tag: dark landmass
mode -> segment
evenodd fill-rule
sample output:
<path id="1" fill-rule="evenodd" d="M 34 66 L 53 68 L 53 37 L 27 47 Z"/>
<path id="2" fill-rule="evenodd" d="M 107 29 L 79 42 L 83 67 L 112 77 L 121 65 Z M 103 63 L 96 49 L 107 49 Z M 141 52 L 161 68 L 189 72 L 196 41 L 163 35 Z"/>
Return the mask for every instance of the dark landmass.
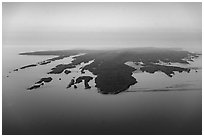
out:
<path id="1" fill-rule="evenodd" d="M 81 69 L 81 74 L 84 74 L 85 72 L 83 67 L 79 68 Z"/>
<path id="2" fill-rule="evenodd" d="M 75 84 L 74 86 L 75 90 L 77 87 Z"/>
<path id="3" fill-rule="evenodd" d="M 36 89 L 41 87 L 41 84 L 36 85 L 36 84 L 28 88 L 27 89 L 27 90 L 31 90 Z"/>
<path id="4" fill-rule="evenodd" d="M 74 86 L 75 81 L 74 83 L 74 79 L 72 79 L 68 85 L 67 88 L 70 88 L 73 84 Z"/>
<path id="5" fill-rule="evenodd" d="M 71 64 L 61 64 L 59 65 L 58 65 L 50 70 L 52 70 L 53 71 L 46 73 L 49 74 L 58 74 L 62 73 L 65 69 L 75 68 L 75 66 Z"/>
<path id="6" fill-rule="evenodd" d="M 59 60 L 63 59 L 70 56 L 71 55 L 68 55 L 64 56 L 66 55 L 62 56 L 64 55 L 56 57 L 46 60 L 48 62 Z"/>
<path id="7" fill-rule="evenodd" d="M 37 63 L 40 65 L 43 65 L 51 63 L 51 61 L 46 61 L 48 60 Z"/>
<path id="8" fill-rule="evenodd" d="M 71 73 L 71 71 L 67 70 L 65 70 L 64 73 L 67 74 Z"/>
<path id="9" fill-rule="evenodd" d="M 172 77 L 173 74 L 174 76 L 174 71 L 178 71 L 180 73 L 184 71 L 188 72 L 189 74 L 190 70 L 189 68 L 184 68 L 173 66 L 167 66 L 163 65 L 151 64 L 152 65 L 147 65 L 143 67 L 142 67 L 139 69 L 143 72 L 145 71 L 149 73 L 154 73 L 158 71 L 164 72 L 164 73 L 170 77 Z"/>
<path id="10" fill-rule="evenodd" d="M 35 83 L 38 84 L 43 82 L 47 83 L 52 81 L 52 78 L 50 77 L 46 78 L 42 78 L 37 82 Z"/>
<path id="11" fill-rule="evenodd" d="M 22 53 L 18 54 L 21 55 L 44 55 L 42 56 L 47 55 L 57 55 L 57 57 L 55 57 L 45 60 L 41 62 L 35 63 L 37 64 L 32 64 L 21 67 L 19 69 L 23 69 L 31 67 L 35 67 L 39 65 L 45 65 L 51 63 L 53 61 L 59 60 L 69 57 L 73 55 L 76 55 L 80 53 L 79 51 L 77 52 L 73 52 L 75 51 L 71 52 L 69 50 L 69 52 L 67 51 L 65 55 L 65 51 L 38 51 L 40 52 L 36 52 Z M 49 74 L 60 74 L 58 73 L 52 72 Z M 16 69 L 13 71 L 18 71 L 18 69 Z M 59 53 L 61 54 L 56 54 Z"/>
<path id="12" fill-rule="evenodd" d="M 19 69 L 23 69 L 31 67 L 37 66 L 37 64 L 33 64 L 25 66 L 24 66 Z"/>
<path id="13" fill-rule="evenodd" d="M 56 60 L 73 55 L 81 53 L 87 53 L 83 55 L 73 57 L 74 60 L 68 64 L 61 64 L 51 69 L 51 71 L 47 74 L 61 74 L 64 70 L 74 68 L 78 65 L 82 63 L 82 62 L 87 63 L 92 60 L 95 61 L 81 68 L 80 69 L 83 74 L 85 69 L 91 72 L 96 76 L 95 80 L 96 86 L 101 94 L 116 94 L 124 91 L 128 89 L 132 85 L 137 83 L 136 79 L 132 76 L 133 72 L 137 69 L 124 64 L 129 61 L 138 62 L 143 62 L 142 67 L 139 69 L 143 72 L 153 73 L 159 71 L 164 73 L 171 78 L 175 71 L 181 72 L 186 71 L 184 72 L 189 72 L 191 68 L 185 68 L 174 66 L 168 66 L 155 64 L 161 61 L 169 64 L 174 63 L 189 64 L 188 59 L 193 62 L 193 59 L 197 58 L 199 54 L 193 53 L 187 51 L 171 49 L 153 48 L 133 48 L 129 49 L 107 50 L 64 50 L 58 51 L 43 51 L 27 53 L 21 53 L 21 55 L 54 55 L 59 56 L 48 61 Z M 68 86 L 74 85 L 74 80 L 72 80 Z M 82 77 L 77 81 L 81 81 Z"/>
<path id="14" fill-rule="evenodd" d="M 59 56 L 60 54 L 60 57 L 66 56 L 70 56 L 75 55 L 83 52 L 79 52 L 79 50 L 54 50 L 52 51 L 43 51 L 29 52 L 21 53 L 18 55 L 36 55 L 40 56 L 38 55 L 46 56 L 44 55 Z"/>
<path id="15" fill-rule="evenodd" d="M 83 81 L 84 81 L 85 89 L 89 89 L 92 87 L 87 83 L 90 83 L 88 82 L 94 78 L 90 76 L 81 76 L 77 78 L 75 84 L 78 84 L 82 82 Z"/>
<path id="16" fill-rule="evenodd" d="M 52 78 L 50 77 L 46 77 L 48 78 L 42 78 L 32 86 L 28 88 L 27 89 L 27 90 L 31 90 L 39 88 L 43 85 L 45 84 L 43 83 L 48 83 L 52 81 Z"/>
<path id="17" fill-rule="evenodd" d="M 18 71 L 18 69 L 14 69 L 14 71 Z"/>

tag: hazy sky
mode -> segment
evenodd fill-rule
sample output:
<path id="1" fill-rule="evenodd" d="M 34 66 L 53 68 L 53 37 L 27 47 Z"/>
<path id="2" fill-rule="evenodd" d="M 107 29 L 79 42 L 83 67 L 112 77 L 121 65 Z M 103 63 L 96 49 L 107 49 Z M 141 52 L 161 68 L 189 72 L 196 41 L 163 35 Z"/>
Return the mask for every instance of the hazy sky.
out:
<path id="1" fill-rule="evenodd" d="M 186 42 L 189 47 L 189 43 L 195 44 L 193 45 L 201 49 L 202 29 L 202 3 L 3 3 L 3 45 L 48 45 L 52 46 L 57 45 L 61 45 L 69 47 L 87 47 L 91 48 L 100 47 L 112 47 L 135 46 L 133 47 L 143 46 L 148 43 L 148 46 L 154 45 L 159 46 L 167 46 L 171 43 L 177 44 Z M 181 48 L 186 44 L 180 44 Z"/>

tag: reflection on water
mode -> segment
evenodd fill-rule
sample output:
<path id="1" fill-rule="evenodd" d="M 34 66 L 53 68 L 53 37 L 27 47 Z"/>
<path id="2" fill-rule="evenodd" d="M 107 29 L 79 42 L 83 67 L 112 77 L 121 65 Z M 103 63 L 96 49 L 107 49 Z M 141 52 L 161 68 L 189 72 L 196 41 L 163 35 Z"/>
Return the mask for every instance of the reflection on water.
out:
<path id="1" fill-rule="evenodd" d="M 163 73 L 158 72 L 153 74 L 145 73 L 134 73 L 133 76 L 137 79 L 138 83 L 130 87 L 129 91 L 133 92 L 123 93 L 116 95 L 102 95 L 96 91 L 94 80 L 90 80 L 91 89 L 85 91 L 83 83 L 79 84 L 77 89 L 71 88 L 65 89 L 72 77 L 78 77 L 80 73 L 77 68 L 72 69 L 72 73 L 68 75 L 63 73 L 58 75 L 52 74 L 53 81 L 36 90 L 28 91 L 25 89 L 43 77 L 47 77 L 50 69 L 61 63 L 69 63 L 73 58 L 68 58 L 56 61 L 46 65 L 30 68 L 14 73 L 9 74 L 9 71 L 24 65 L 41 61 L 51 57 L 41 56 L 20 56 L 16 54 L 26 50 L 20 49 L 14 53 L 12 49 L 3 49 L 3 101 L 3 134 L 201 134 L 202 114 L 201 103 L 202 99 L 201 96 L 202 92 L 201 88 L 201 68 L 198 72 L 192 71 L 190 74 L 185 72 L 176 74 L 171 78 Z M 160 90 L 165 88 L 170 89 L 175 89 L 171 92 L 134 92 L 136 91 L 147 91 L 150 89 Z M 86 71 L 85 75 L 93 76 L 91 72 Z M 10 77 L 5 77 L 8 73 Z M 179 90 L 181 89 L 189 89 L 187 90 Z M 197 64 L 201 65 L 201 62 Z"/>

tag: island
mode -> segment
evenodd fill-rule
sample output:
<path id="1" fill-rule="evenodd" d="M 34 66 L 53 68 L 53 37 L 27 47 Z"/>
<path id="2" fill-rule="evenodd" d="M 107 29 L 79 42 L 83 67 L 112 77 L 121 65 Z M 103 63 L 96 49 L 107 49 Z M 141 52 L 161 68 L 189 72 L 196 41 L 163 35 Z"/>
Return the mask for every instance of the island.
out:
<path id="1" fill-rule="evenodd" d="M 19 69 L 23 69 L 31 67 L 38 66 L 36 64 L 32 64 L 30 65 L 24 66 Z"/>
<path id="2" fill-rule="evenodd" d="M 71 71 L 69 70 L 65 70 L 64 73 L 67 74 L 71 73 Z"/>
<path id="3" fill-rule="evenodd" d="M 185 68 L 177 66 L 172 66 L 171 63 L 189 64 L 189 60 L 191 62 L 202 54 L 189 52 L 189 51 L 167 48 L 123 48 L 125 49 L 103 50 L 68 50 L 46 51 L 39 51 L 35 52 L 21 53 L 21 55 L 53 55 L 58 57 L 49 59 L 41 64 L 46 64 L 47 62 L 54 61 L 64 58 L 72 56 L 73 60 L 67 64 L 60 64 L 51 69 L 47 74 L 61 74 L 63 71 L 66 75 L 72 72 L 66 69 L 76 68 L 76 66 L 82 63 L 87 63 L 92 60 L 94 60 L 93 62 L 82 67 L 80 69 L 81 74 L 84 74 L 86 70 L 90 72 L 97 77 L 93 79 L 95 80 L 96 87 L 101 94 L 117 94 L 121 92 L 125 91 L 131 86 L 137 83 L 137 79 L 132 76 L 136 68 L 130 66 L 125 63 L 131 61 L 141 65 L 139 69 L 141 72 L 154 73 L 159 71 L 165 73 L 169 77 L 173 77 L 176 71 L 180 73 L 185 72 L 190 72 L 191 68 Z M 85 88 L 90 88 L 88 83 L 93 77 L 84 76 L 80 76 L 82 77 L 77 78 L 75 83 L 73 78 L 68 86 L 68 88 L 77 83 L 81 83 L 84 79 Z M 161 62 L 167 63 L 167 65 L 159 64 Z M 83 52 L 85 54 L 78 55 Z"/>
<path id="4" fill-rule="evenodd" d="M 69 88 L 73 85 L 74 85 L 75 82 L 74 79 L 71 79 L 71 80 L 68 85 L 67 88 Z"/>
<path id="5" fill-rule="evenodd" d="M 75 68 L 75 65 L 69 64 L 62 64 L 58 65 L 50 70 L 53 70 L 47 73 L 48 74 L 59 74 L 63 72 L 64 70 L 70 68 L 68 69 L 73 68 Z M 67 71 L 66 71 L 65 74 L 69 72 Z"/>
<path id="6" fill-rule="evenodd" d="M 46 77 L 48 78 L 42 78 L 37 82 L 35 83 L 38 84 L 44 82 L 46 82 L 47 83 L 52 81 L 52 78 L 50 77 Z"/>
<path id="7" fill-rule="evenodd" d="M 75 84 L 78 84 L 82 82 L 83 80 L 84 82 L 85 89 L 89 89 L 92 87 L 87 83 L 90 83 L 88 82 L 94 78 L 90 76 L 81 76 L 77 78 Z"/>
<path id="8" fill-rule="evenodd" d="M 36 84 L 28 88 L 27 89 L 27 90 L 31 90 L 36 89 L 42 87 L 40 86 L 44 84 Z"/>
<path id="9" fill-rule="evenodd" d="M 173 66 L 158 65 L 156 64 L 149 64 L 151 65 L 147 65 L 145 66 L 140 68 L 140 69 L 143 73 L 145 71 L 149 73 L 154 73 L 158 71 L 160 71 L 164 73 L 170 77 L 172 77 L 175 71 L 178 71 L 180 73 L 184 71 L 189 73 L 190 71 L 190 69 L 188 68 L 184 68 Z"/>
<path id="10" fill-rule="evenodd" d="M 75 51 L 76 52 L 72 51 L 73 52 L 65 51 L 38 51 L 40 52 L 35 52 L 21 53 L 18 55 L 43 55 L 41 56 L 46 55 L 51 55 L 56 56 L 57 54 L 57 57 L 55 57 L 39 62 L 38 62 L 34 64 L 28 65 L 21 67 L 18 69 L 14 69 L 13 71 L 18 71 L 20 69 L 30 68 L 31 67 L 35 67 L 39 65 L 45 65 L 57 60 L 59 60 L 69 57 L 73 55 L 79 54 L 79 52 Z M 56 53 L 61 53 L 59 54 Z M 53 73 L 55 74 L 54 71 Z"/>
<path id="11" fill-rule="evenodd" d="M 52 78 L 50 77 L 46 77 L 48 78 L 42 78 L 38 81 L 32 86 L 26 89 L 29 90 L 36 89 L 41 87 L 41 86 L 45 84 L 43 83 L 48 83 L 52 81 Z"/>
<path id="12" fill-rule="evenodd" d="M 43 65 L 51 63 L 51 61 L 46 60 L 38 63 L 39 65 Z"/>

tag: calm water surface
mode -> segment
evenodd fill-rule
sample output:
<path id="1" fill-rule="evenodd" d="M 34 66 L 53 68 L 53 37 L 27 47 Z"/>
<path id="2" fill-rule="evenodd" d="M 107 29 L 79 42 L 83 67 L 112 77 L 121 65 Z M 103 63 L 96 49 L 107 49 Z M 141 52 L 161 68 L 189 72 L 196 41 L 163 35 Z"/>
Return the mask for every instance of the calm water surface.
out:
<path id="1" fill-rule="evenodd" d="M 73 59 L 69 58 L 59 60 L 49 64 L 9 73 L 12 70 L 19 67 L 44 60 L 54 56 L 21 56 L 17 54 L 20 52 L 32 51 L 30 48 L 13 48 L 3 47 L 3 73 L 2 77 L 3 81 L 2 97 L 3 125 L 3 134 L 201 134 L 202 124 L 202 85 L 201 68 L 196 73 L 194 70 L 189 73 L 179 73 L 171 78 L 160 72 L 154 74 L 144 73 L 134 73 L 133 76 L 137 79 L 138 83 L 128 89 L 130 91 L 115 95 L 101 95 L 94 86 L 95 84 L 93 80 L 89 84 L 93 87 L 89 90 L 85 90 L 83 84 L 79 84 L 78 89 L 65 89 L 73 76 L 79 76 L 78 69 L 73 69 L 73 73 L 68 75 L 64 74 L 52 75 L 53 81 L 38 89 L 30 91 L 25 90 L 30 86 L 43 77 L 48 76 L 47 72 L 53 67 L 61 63 L 68 63 Z M 194 65 L 201 67 L 201 57 Z M 94 76 L 90 72 L 86 72 L 86 75 Z M 168 91 L 160 91 L 164 89 L 169 86 Z M 60 82 L 59 78 L 63 79 Z"/>

